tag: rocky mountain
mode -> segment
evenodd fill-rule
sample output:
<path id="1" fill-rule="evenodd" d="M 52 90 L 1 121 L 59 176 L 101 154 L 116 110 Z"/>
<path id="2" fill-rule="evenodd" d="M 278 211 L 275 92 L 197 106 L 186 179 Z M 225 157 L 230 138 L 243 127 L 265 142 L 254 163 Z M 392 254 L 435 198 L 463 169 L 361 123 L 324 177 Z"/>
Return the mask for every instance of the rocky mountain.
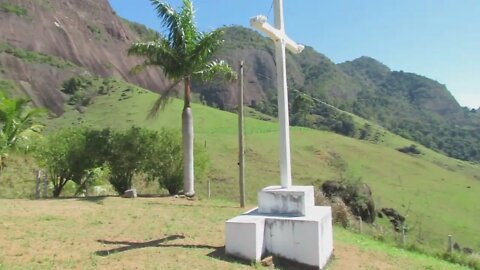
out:
<path id="1" fill-rule="evenodd" d="M 140 61 L 126 55 L 126 51 L 130 44 L 140 38 L 139 33 L 132 28 L 115 14 L 107 0 L 0 0 L 0 44 L 4 49 L 0 51 L 0 64 L 1 68 L 0 79 L 4 80 L 13 80 L 16 88 L 31 97 L 35 105 L 47 107 L 57 114 L 63 113 L 63 104 L 66 98 L 59 90 L 63 81 L 77 74 L 87 72 L 101 76 L 116 76 L 149 89 L 156 90 L 160 89 L 166 84 L 162 73 L 152 69 L 139 75 L 131 76 L 128 71 Z M 64 66 L 54 66 L 49 59 L 37 60 L 31 58 L 41 58 L 41 55 L 51 58 L 65 59 L 72 65 Z"/>
<path id="2" fill-rule="evenodd" d="M 452 156 L 463 159 L 480 160 L 479 113 L 461 107 L 445 86 L 433 80 L 416 74 L 400 71 L 393 71 L 375 59 L 364 57 L 338 64 L 333 63 L 329 58 L 307 46 L 300 55 L 287 54 L 287 65 L 292 113 L 292 124 L 303 125 L 315 128 L 325 128 L 350 136 L 365 137 L 367 130 L 353 125 L 349 117 L 325 107 L 325 103 L 378 123 L 397 133 Z M 150 40 L 155 33 L 141 25 L 119 18 L 106 0 L 0 0 L 0 91 L 6 91 L 13 95 L 26 95 L 32 98 L 34 105 L 47 107 L 58 115 L 62 114 L 65 102 L 70 98 L 61 91 L 62 83 L 75 76 L 88 74 L 103 77 L 116 77 L 154 91 L 161 91 L 168 83 L 159 69 L 152 68 L 138 75 L 130 75 L 129 70 L 142 60 L 127 56 L 126 50 L 134 40 Z M 276 73 L 273 44 L 270 40 L 249 29 L 241 27 L 226 27 L 224 36 L 225 44 L 215 57 L 228 61 L 237 70 L 241 60 L 245 61 L 245 103 L 267 114 L 276 115 Z M 238 85 L 219 82 L 204 84 L 195 82 L 193 89 L 205 103 L 225 110 L 236 108 Z M 300 94 L 309 97 L 299 99 Z"/>
<path id="3" fill-rule="evenodd" d="M 451 156 L 466 160 L 480 160 L 480 142 L 479 117 L 475 110 L 470 111 L 460 106 L 445 85 L 423 76 L 403 71 L 393 71 L 385 65 L 374 59 L 364 56 L 354 60 L 339 64 L 334 63 L 324 55 L 307 46 L 303 53 L 297 55 L 287 54 L 287 66 L 289 82 L 292 124 L 327 129 L 349 136 L 360 138 L 368 138 L 368 127 L 356 127 L 350 116 L 337 111 L 332 111 L 325 103 L 355 114 L 379 124 L 396 133 Z M 276 115 L 276 80 L 273 43 L 252 30 L 240 27 L 229 27 L 225 29 L 225 47 L 216 57 L 227 60 L 232 66 L 238 66 L 239 60 L 244 60 L 246 67 L 246 103 L 267 114 Z M 196 89 L 208 104 L 230 110 L 236 106 L 238 85 L 226 85 L 218 82 L 205 85 L 196 85 Z M 309 103 L 298 103 L 299 93 L 305 94 L 315 101 L 313 105 Z M 298 111 L 297 107 L 309 107 Z"/>

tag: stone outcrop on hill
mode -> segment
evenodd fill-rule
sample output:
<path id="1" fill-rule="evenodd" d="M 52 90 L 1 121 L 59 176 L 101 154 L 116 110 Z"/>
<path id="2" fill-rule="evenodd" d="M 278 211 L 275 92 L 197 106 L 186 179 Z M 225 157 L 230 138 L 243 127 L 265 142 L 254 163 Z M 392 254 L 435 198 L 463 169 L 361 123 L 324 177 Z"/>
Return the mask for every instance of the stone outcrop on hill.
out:
<path id="1" fill-rule="evenodd" d="M 4 73 L 0 75 L 0 79 L 12 79 L 20 84 L 21 90 L 32 98 L 35 105 L 47 107 L 58 114 L 62 113 L 65 98 L 59 90 L 63 81 L 72 76 L 86 71 L 94 75 L 107 76 L 116 76 L 154 91 L 159 91 L 165 86 L 166 82 L 160 70 L 150 69 L 146 72 L 133 76 L 129 74 L 130 69 L 141 61 L 127 56 L 126 51 L 132 42 L 139 39 L 138 34 L 133 31 L 117 16 L 110 6 L 107 0 L 72 0 L 50 1 L 11 0 L 1 1 L 26 11 L 25 15 L 19 16 L 15 13 L 0 11 L 0 44 L 8 44 L 14 47 L 58 57 L 69 60 L 79 67 L 73 68 L 58 68 L 40 63 L 33 63 L 6 53 L 0 53 L 0 64 Z"/>

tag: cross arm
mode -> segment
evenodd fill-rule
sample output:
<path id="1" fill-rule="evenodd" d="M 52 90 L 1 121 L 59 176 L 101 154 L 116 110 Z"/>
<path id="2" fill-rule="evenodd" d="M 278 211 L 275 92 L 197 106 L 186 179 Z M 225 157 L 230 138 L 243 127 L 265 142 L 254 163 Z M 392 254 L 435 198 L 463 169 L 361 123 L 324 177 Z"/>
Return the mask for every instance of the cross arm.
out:
<path id="1" fill-rule="evenodd" d="M 269 37 L 275 41 L 282 39 L 285 41 L 285 45 L 287 49 L 296 54 L 301 53 L 305 46 L 298 44 L 292 40 L 282 31 L 272 26 L 267 22 L 267 18 L 261 14 L 250 19 L 250 23 L 252 27 L 265 34 Z"/>

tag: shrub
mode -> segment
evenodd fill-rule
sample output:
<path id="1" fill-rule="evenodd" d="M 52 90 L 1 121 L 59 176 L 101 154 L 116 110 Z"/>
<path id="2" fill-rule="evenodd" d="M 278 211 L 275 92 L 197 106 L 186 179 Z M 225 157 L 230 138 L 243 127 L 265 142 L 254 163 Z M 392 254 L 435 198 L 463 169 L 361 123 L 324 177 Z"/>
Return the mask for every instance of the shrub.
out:
<path id="1" fill-rule="evenodd" d="M 150 181 L 157 180 L 160 186 L 168 190 L 170 195 L 177 194 L 182 189 L 183 181 L 183 170 L 181 138 L 178 134 L 168 130 L 163 129 L 158 136 L 157 142 L 153 146 L 154 148 L 149 158 L 145 161 L 144 168 L 144 172 L 147 174 Z"/>
<path id="2" fill-rule="evenodd" d="M 344 202 L 341 198 L 337 197 L 333 197 L 330 199 L 321 191 L 317 191 L 315 195 L 315 205 L 326 206 L 331 206 L 333 219 L 333 222 L 340 225 L 345 228 L 350 226 L 354 220 L 354 218 L 348 206 Z"/>
<path id="3" fill-rule="evenodd" d="M 146 159 L 152 156 L 151 153 L 154 153 L 154 146 L 158 138 L 158 133 L 137 127 L 133 127 L 122 133 L 120 132 L 112 133 L 109 143 L 109 149 L 106 155 L 106 162 L 110 170 L 110 174 L 109 181 L 112 185 L 119 195 L 121 195 L 127 190 L 132 188 L 133 178 L 136 172 L 141 172 L 142 168 Z"/>
<path id="4" fill-rule="evenodd" d="M 477 270 L 480 270 L 480 261 L 474 257 L 459 253 L 450 253 L 446 252 L 444 253 L 439 253 L 438 252 L 437 257 L 449 262 L 469 267 L 469 268 Z"/>
<path id="5" fill-rule="evenodd" d="M 14 56 L 27 62 L 34 63 L 44 64 L 61 69 L 71 68 L 77 66 L 75 64 L 67 60 L 60 57 L 53 56 L 42 53 L 21 48 L 18 48 L 6 43 L 0 43 L 0 53 L 3 52 L 10 54 Z"/>
<path id="6" fill-rule="evenodd" d="M 82 179 L 85 177 L 87 169 L 92 167 L 91 161 L 85 151 L 85 134 L 84 130 L 78 129 L 64 129 L 48 137 L 36 147 L 35 156 L 38 163 L 47 169 L 49 176 L 54 188 L 53 193 L 53 197 L 59 197 L 63 189 L 68 181 L 73 181 L 78 184 L 81 184 Z"/>
<path id="7" fill-rule="evenodd" d="M 340 198 L 350 209 L 354 215 L 362 217 L 362 220 L 368 223 L 373 223 L 375 220 L 375 206 L 370 188 L 367 184 L 362 182 L 361 179 L 352 179 L 354 180 L 328 181 L 324 182 L 321 187 L 323 192 L 328 198 L 332 200 L 336 197 Z"/>
<path id="8" fill-rule="evenodd" d="M 7 13 L 11 13 L 21 17 L 27 15 L 27 11 L 24 7 L 7 3 L 0 3 L 0 11 L 6 12 Z"/>
<path id="9" fill-rule="evenodd" d="M 152 145 L 153 149 L 150 153 L 150 155 L 146 160 L 143 169 L 150 181 L 158 181 L 160 187 L 167 189 L 170 195 L 178 194 L 183 187 L 183 160 L 181 139 L 177 132 L 170 130 L 162 129 L 158 136 L 157 142 Z M 196 145 L 195 150 L 195 170 L 197 178 L 201 178 L 206 168 L 208 161 L 204 148 Z"/>
<path id="10" fill-rule="evenodd" d="M 403 153 L 409 154 L 413 154 L 418 155 L 422 153 L 417 147 L 415 144 L 413 144 L 407 147 L 399 148 L 396 150 L 399 151 Z"/>

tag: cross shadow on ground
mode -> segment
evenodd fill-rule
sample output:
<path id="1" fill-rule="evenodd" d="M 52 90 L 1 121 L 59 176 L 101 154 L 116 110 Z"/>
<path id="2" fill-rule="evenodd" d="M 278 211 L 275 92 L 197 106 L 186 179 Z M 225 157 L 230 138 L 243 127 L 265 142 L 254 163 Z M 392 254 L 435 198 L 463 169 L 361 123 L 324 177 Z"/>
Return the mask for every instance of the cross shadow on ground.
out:
<path id="1" fill-rule="evenodd" d="M 207 256 L 219 260 L 232 263 L 238 263 L 247 265 L 251 265 L 251 262 L 245 261 L 230 257 L 225 254 L 225 247 L 221 246 L 186 244 L 168 244 L 167 242 L 179 239 L 185 239 L 185 235 L 177 234 L 175 235 L 171 235 L 160 239 L 149 241 L 144 242 L 122 241 L 98 240 L 96 241 L 105 245 L 123 245 L 119 247 L 106 250 L 100 250 L 95 252 L 95 255 L 106 257 L 110 255 L 137 249 L 148 248 L 166 248 L 173 247 L 191 249 L 209 249 L 214 250 L 206 255 Z"/>
<path id="2" fill-rule="evenodd" d="M 178 239 L 183 239 L 186 237 L 182 235 L 172 235 L 160 239 L 144 242 L 120 241 L 98 240 L 96 241 L 105 245 L 122 245 L 121 247 L 113 248 L 114 249 L 96 251 L 95 254 L 99 256 L 108 256 L 112 254 L 123 252 L 131 250 L 138 249 L 153 247 L 162 247 L 162 244 L 166 242 Z"/>
<path id="3" fill-rule="evenodd" d="M 123 246 L 106 250 L 100 250 L 95 252 L 96 255 L 105 257 L 110 255 L 137 249 L 148 248 L 166 248 L 173 247 L 191 249 L 209 249 L 214 250 L 207 254 L 208 257 L 230 263 L 243 264 L 243 265 L 252 266 L 252 262 L 232 257 L 226 255 L 224 246 L 220 246 L 187 244 L 168 244 L 167 242 L 179 239 L 185 239 L 185 235 L 178 234 L 172 235 L 160 239 L 144 242 L 122 241 L 96 240 L 100 243 L 106 245 L 121 245 Z M 276 269 L 286 270 L 315 269 L 319 268 L 314 268 L 276 257 L 274 257 L 273 261 Z"/>

